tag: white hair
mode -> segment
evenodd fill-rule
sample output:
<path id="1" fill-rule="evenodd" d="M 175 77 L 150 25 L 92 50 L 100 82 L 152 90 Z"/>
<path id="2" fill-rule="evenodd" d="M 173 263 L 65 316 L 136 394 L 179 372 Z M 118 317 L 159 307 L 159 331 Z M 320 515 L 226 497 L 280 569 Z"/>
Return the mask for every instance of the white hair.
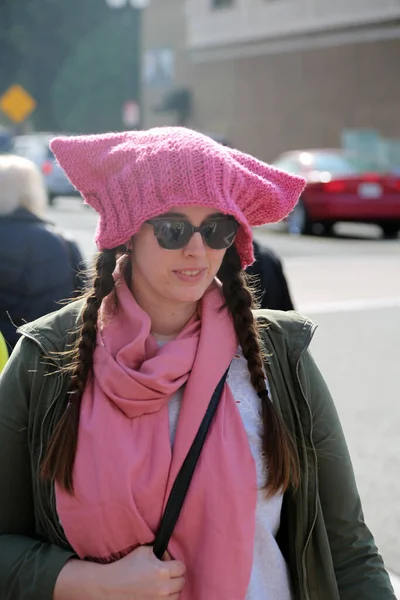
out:
<path id="1" fill-rule="evenodd" d="M 18 156 L 5 154 L 0 156 L 0 216 L 9 215 L 19 208 L 24 208 L 39 216 L 43 216 L 47 205 L 47 194 L 44 179 L 38 167 L 30 160 Z"/>

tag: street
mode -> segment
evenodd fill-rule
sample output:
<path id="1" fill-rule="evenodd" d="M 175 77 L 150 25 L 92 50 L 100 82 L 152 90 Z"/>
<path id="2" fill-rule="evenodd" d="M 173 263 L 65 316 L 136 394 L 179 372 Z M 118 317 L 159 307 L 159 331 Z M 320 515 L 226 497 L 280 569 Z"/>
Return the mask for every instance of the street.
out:
<path id="1" fill-rule="evenodd" d="M 347 226 L 340 228 L 341 236 L 334 238 L 288 236 L 278 227 L 259 230 L 256 235 L 281 255 L 296 307 L 309 316 L 319 325 L 311 347 L 313 354 L 332 391 L 349 445 L 367 522 L 389 569 L 400 575 L 400 435 L 400 399 L 398 378 L 400 367 L 400 239 L 389 241 L 379 240 L 373 227 Z M 78 199 L 57 199 L 55 207 L 48 209 L 48 218 L 73 235 L 88 259 L 95 250 L 93 240 L 96 218 L 94 211 L 81 206 Z"/>

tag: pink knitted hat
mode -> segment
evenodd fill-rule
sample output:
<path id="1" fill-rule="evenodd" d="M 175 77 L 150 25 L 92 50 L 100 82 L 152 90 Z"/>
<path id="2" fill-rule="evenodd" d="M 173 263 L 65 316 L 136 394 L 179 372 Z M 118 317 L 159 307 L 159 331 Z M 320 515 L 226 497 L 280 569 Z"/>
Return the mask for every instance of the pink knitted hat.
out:
<path id="1" fill-rule="evenodd" d="M 305 185 L 305 180 L 278 170 L 242 152 L 223 146 L 203 134 L 181 127 L 163 127 L 142 131 L 132 131 L 97 135 L 58 137 L 52 140 L 50 147 L 72 183 L 82 195 L 86 203 L 93 207 L 100 215 L 95 238 L 98 249 L 109 249 L 125 243 L 138 231 L 146 220 L 166 212 L 173 206 L 195 205 L 211 207 L 222 213 L 233 215 L 240 225 L 235 243 L 244 267 L 254 262 L 251 227 L 279 221 L 286 217 L 294 207 Z"/>

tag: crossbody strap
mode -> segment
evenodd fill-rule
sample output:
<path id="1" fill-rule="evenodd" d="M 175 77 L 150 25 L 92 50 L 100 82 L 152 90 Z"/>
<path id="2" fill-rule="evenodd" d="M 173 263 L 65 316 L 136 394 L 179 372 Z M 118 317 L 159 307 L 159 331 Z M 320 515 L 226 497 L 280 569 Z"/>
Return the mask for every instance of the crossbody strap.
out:
<path id="1" fill-rule="evenodd" d="M 229 369 L 229 367 L 218 384 L 213 394 L 206 412 L 192 445 L 174 482 L 155 540 L 153 547 L 153 551 L 156 557 L 161 560 L 164 555 L 176 524 L 188 490 L 195 468 L 220 400 Z"/>

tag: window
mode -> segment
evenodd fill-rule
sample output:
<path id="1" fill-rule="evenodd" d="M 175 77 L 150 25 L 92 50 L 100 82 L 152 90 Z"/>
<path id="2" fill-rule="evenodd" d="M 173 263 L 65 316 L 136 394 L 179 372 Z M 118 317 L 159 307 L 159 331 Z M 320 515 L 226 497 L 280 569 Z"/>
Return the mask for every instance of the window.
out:
<path id="1" fill-rule="evenodd" d="M 297 160 L 293 158 L 284 157 L 275 161 L 273 164 L 275 167 L 292 174 L 301 174 L 302 171 L 299 165 Z"/>
<path id="2" fill-rule="evenodd" d="M 233 6 L 234 2 L 234 0 L 211 0 L 212 2 L 212 8 L 218 9 L 221 8 L 229 7 Z"/>
<path id="3" fill-rule="evenodd" d="M 315 153 L 312 155 L 312 159 L 308 165 L 304 165 L 310 169 L 321 172 L 326 171 L 333 174 L 350 175 L 355 174 L 356 168 L 347 157 L 341 154 L 335 153 L 321 152 L 323 153 Z"/>
<path id="4" fill-rule="evenodd" d="M 341 150 L 335 151 L 305 151 L 297 153 L 295 157 L 284 156 L 276 160 L 273 164 L 276 167 L 290 173 L 302 175 L 311 172 L 328 172 L 335 176 L 349 176 L 354 175 L 360 172 L 371 171 L 377 172 L 382 171 L 382 166 L 375 160 L 354 152 L 349 152 Z"/>

